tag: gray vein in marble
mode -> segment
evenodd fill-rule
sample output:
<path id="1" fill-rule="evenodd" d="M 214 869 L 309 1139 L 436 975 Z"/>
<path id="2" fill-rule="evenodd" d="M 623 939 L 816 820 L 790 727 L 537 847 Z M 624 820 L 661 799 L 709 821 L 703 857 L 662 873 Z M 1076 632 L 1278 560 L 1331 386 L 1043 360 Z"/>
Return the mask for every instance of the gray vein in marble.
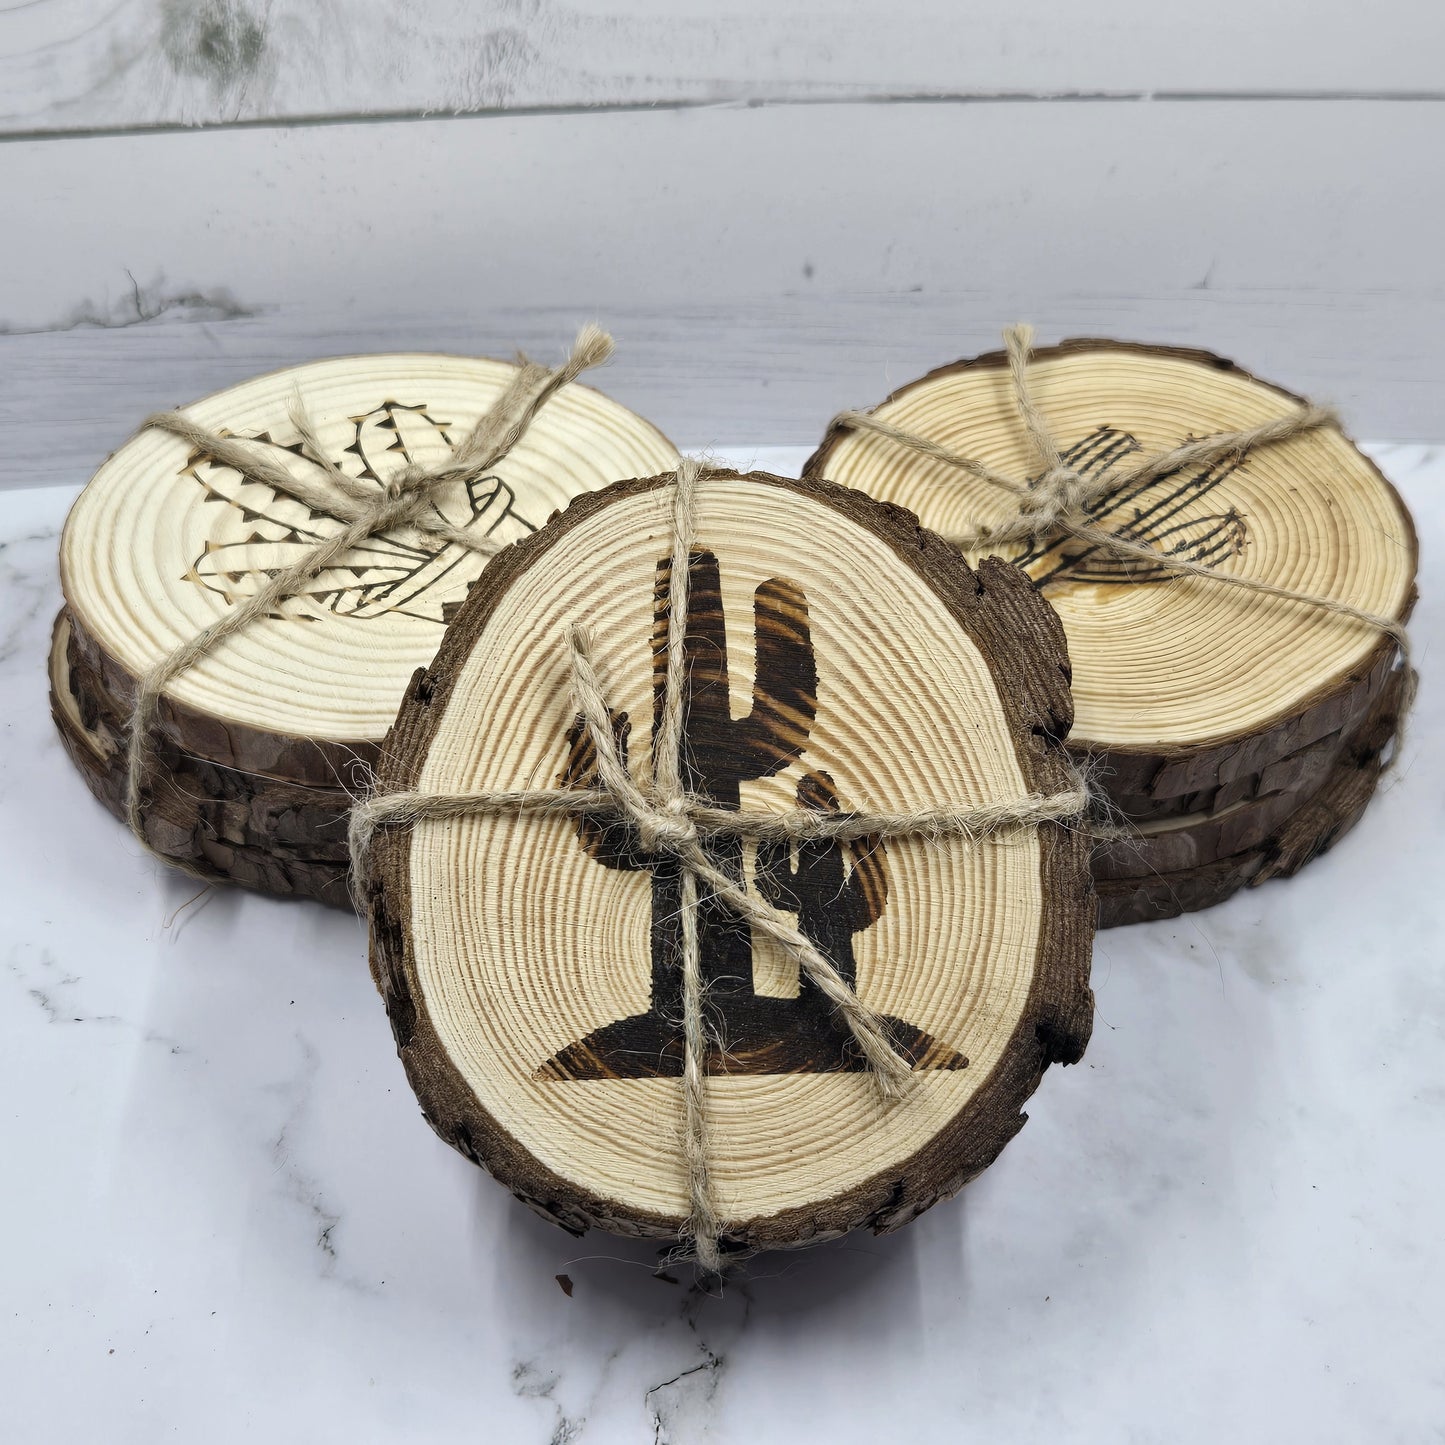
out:
<path id="1" fill-rule="evenodd" d="M 542 1400 L 551 1404 L 556 1413 L 555 1424 L 546 1445 L 570 1445 L 581 1438 L 586 1424 L 586 1416 L 568 1416 L 553 1398 L 553 1394 L 560 1380 L 559 1374 L 545 1372 L 531 1361 L 518 1361 L 511 1371 L 511 1390 L 518 1398 Z"/>
<path id="2" fill-rule="evenodd" d="M 704 1376 L 705 1383 L 701 1392 L 695 1392 L 687 1386 L 683 1399 L 701 1410 L 711 1403 L 718 1387 L 718 1374 L 724 1363 L 724 1358 L 714 1355 L 709 1351 L 706 1359 L 651 1387 L 645 1394 L 644 1403 L 653 1420 L 653 1445 L 675 1445 L 672 1430 L 675 1415 L 678 1411 L 678 1401 L 661 1401 L 654 1404 L 654 1398 L 700 1375 Z"/>
<path id="3" fill-rule="evenodd" d="M 19 536 L 0 540 L 0 585 L 10 596 L 0 616 L 0 666 L 28 650 L 34 625 L 58 592 L 53 550 L 60 529 L 46 527 Z M 30 547 L 43 547 L 43 562 L 32 564 L 27 552 Z"/>
<path id="4" fill-rule="evenodd" d="M 689 1287 L 680 1299 L 678 1315 L 669 1335 L 684 1327 L 690 1336 L 693 1348 L 703 1358 L 646 1388 L 642 1403 L 653 1427 L 652 1445 L 677 1445 L 704 1435 L 708 1417 L 722 1383 L 731 1345 L 745 1336 L 754 1298 L 746 1275 L 733 1286 L 717 1287 L 700 1281 Z M 732 1322 L 718 1318 L 717 1307 L 725 1302 L 729 1292 L 740 1306 Z M 702 1323 L 705 1312 L 712 1331 L 726 1333 L 728 1343 L 715 1349 L 703 1332 Z"/>
<path id="5" fill-rule="evenodd" d="M 133 1031 L 143 1042 L 161 1046 L 171 1055 L 180 1055 L 186 1052 L 182 1044 L 172 1037 L 159 1031 L 141 1026 L 119 1014 L 86 1012 L 77 992 L 83 981 L 81 975 L 63 970 L 53 952 L 46 947 L 39 948 L 33 968 L 25 965 L 21 946 L 14 946 L 6 954 L 5 970 L 19 981 L 27 997 L 33 1002 L 51 1026 L 96 1025 Z"/>
<path id="6" fill-rule="evenodd" d="M 324 1278 L 336 1278 L 339 1258 L 333 1234 L 341 1222 L 341 1215 L 323 1204 L 322 1184 L 301 1168 L 293 1159 L 294 1138 L 306 1119 L 319 1064 L 316 1048 L 304 1037 L 297 1033 L 296 1038 L 301 1051 L 301 1063 L 293 1078 L 268 1087 L 288 1101 L 289 1107 L 269 1146 L 276 1172 L 282 1176 L 287 1196 L 305 1209 L 315 1231 L 313 1243 L 322 1256 L 321 1273 Z M 341 1279 L 351 1287 L 366 1288 L 359 1280 Z"/>
<path id="7" fill-rule="evenodd" d="M 732 1378 L 733 1353 L 745 1337 L 753 1307 L 754 1281 L 745 1278 L 723 1285 L 682 1284 L 676 1277 L 659 1273 L 657 1242 L 598 1239 L 607 1252 L 567 1255 L 552 1231 L 503 1203 L 513 1216 L 506 1246 L 510 1293 L 539 1291 L 544 1303 L 541 1332 L 519 1331 L 508 1383 L 514 1397 L 547 1400 L 556 1411 L 536 1440 L 546 1443 L 587 1439 L 689 1442 L 705 1434 L 725 1379 Z M 557 1271 L 567 1270 L 575 1287 L 570 1297 L 555 1289 Z M 496 1246 L 496 1215 L 487 1208 L 489 1246 Z M 482 1199 L 493 1203 L 490 1188 L 484 1180 L 478 1187 Z M 594 1342 L 592 1348 L 578 1349 L 583 1340 Z"/>

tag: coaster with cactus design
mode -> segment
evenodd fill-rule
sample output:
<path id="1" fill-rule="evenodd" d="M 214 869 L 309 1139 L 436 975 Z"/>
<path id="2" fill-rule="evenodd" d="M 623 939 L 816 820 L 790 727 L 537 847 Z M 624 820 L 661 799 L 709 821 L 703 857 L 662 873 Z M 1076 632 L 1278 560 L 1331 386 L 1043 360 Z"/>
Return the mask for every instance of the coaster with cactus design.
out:
<path id="1" fill-rule="evenodd" d="M 1136 837 L 1102 847 L 1095 862 L 1101 888 L 1153 889 L 1160 898 L 1218 900 L 1248 879 L 1269 876 L 1261 852 L 1354 755 L 1352 738 L 1399 677 L 1397 644 L 1374 629 L 1303 604 L 1123 556 L 1065 533 L 998 548 L 1026 569 L 1062 617 L 1069 644 L 1077 718 L 1070 744 L 1108 801 L 1100 820 L 1139 826 Z M 1030 391 L 1067 467 L 1098 488 L 1084 507 L 1087 525 L 1173 558 L 1403 620 L 1413 603 L 1417 544 L 1408 511 L 1378 470 L 1334 424 L 1214 460 L 1130 479 L 1142 461 L 1203 437 L 1248 430 L 1293 412 L 1301 400 L 1206 352 L 1080 339 L 1035 351 L 1027 369 Z M 940 369 L 899 389 L 871 413 L 882 422 L 1037 487 L 1038 464 L 1013 398 L 1007 356 L 996 352 Z M 993 482 L 874 433 L 834 425 L 804 471 L 906 506 L 945 535 L 966 536 L 1017 514 L 1020 498 Z M 1206 867 L 1215 881 L 1204 890 L 1193 879 Z"/>
<path id="2" fill-rule="evenodd" d="M 487 563 L 487 555 L 409 528 L 374 534 L 259 621 L 219 645 L 166 688 L 142 821 L 153 849 L 218 879 L 345 902 L 345 817 L 353 792 L 364 787 L 406 681 L 435 651 L 447 622 Z M 152 429 L 138 434 L 104 464 L 73 507 L 61 545 L 65 643 L 51 659 L 57 724 L 96 794 L 116 813 L 124 793 L 124 736 L 139 676 L 345 525 L 344 512 L 306 504 L 237 471 L 172 434 Z M 483 359 L 405 354 L 323 360 L 256 378 L 183 409 L 205 429 L 244 440 L 261 456 L 326 490 L 329 465 L 363 496 L 383 491 L 402 467 L 438 465 L 518 374 L 514 364 Z M 516 446 L 483 477 L 438 488 L 432 502 L 441 521 L 503 546 L 532 534 L 575 495 L 673 463 L 677 453 L 656 428 L 594 390 L 574 383 L 551 396 Z M 313 424 L 323 457 L 311 456 L 291 415 L 298 401 Z"/>
<path id="3" fill-rule="evenodd" d="M 698 905 L 708 1161 L 728 1250 L 813 1243 L 862 1225 L 884 1230 L 905 1222 L 986 1166 L 1022 1123 L 1021 1107 L 1049 1063 L 1077 1059 L 1089 1035 L 1088 957 L 1095 905 L 1080 831 L 1059 823 L 1017 825 L 980 840 L 912 834 L 778 843 L 708 835 L 708 858 L 798 927 L 873 1012 L 914 1072 L 901 1103 L 884 1104 L 832 1005 L 777 944 L 704 889 Z M 678 861 L 648 848 L 632 823 L 609 814 L 538 816 L 519 810 L 401 824 L 377 833 L 368 870 L 372 963 L 409 1077 L 438 1133 L 564 1227 L 675 1237 L 689 1212 L 682 1144 L 683 1009 Z M 767 814 L 974 808 L 1071 786 L 1063 740 L 1071 715 L 1062 633 L 1052 611 L 1021 570 L 996 560 L 974 569 L 904 512 L 831 485 L 716 471 L 701 486 L 687 581 L 682 748 L 684 788 L 716 809 Z M 596 788 L 599 758 L 569 686 L 567 628 L 587 626 L 619 756 L 635 778 L 650 777 L 670 645 L 672 476 L 666 475 L 588 495 L 489 566 L 456 618 L 433 665 L 409 688 L 382 755 L 381 790 L 430 793 Z"/>

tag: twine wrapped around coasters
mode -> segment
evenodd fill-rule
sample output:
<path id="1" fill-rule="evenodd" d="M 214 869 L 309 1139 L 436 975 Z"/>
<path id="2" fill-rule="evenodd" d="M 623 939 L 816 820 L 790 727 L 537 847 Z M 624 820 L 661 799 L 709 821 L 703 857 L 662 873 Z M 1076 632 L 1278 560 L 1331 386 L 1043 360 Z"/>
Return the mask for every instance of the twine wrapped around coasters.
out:
<path id="1" fill-rule="evenodd" d="M 1092 857 L 1103 926 L 1159 919 L 1219 902 L 1240 888 L 1290 874 L 1333 844 L 1361 816 L 1387 761 L 1402 756 L 1395 715 L 1416 687 L 1405 626 L 1414 603 L 1418 542 L 1408 509 L 1388 480 L 1325 410 L 1221 356 L 1176 346 L 1081 337 L 1035 348 L 1021 328 L 999 350 L 945 364 L 898 387 L 863 416 L 847 412 L 830 425 L 803 471 L 907 508 L 971 558 L 995 551 L 1022 567 L 1057 610 L 1068 638 L 1076 714 L 1068 748 L 1089 769 L 1099 820 L 1119 820 Z"/>
<path id="2" fill-rule="evenodd" d="M 300 437 L 302 455 L 322 469 L 327 481 L 321 487 L 267 458 L 243 440 L 210 431 L 177 411 L 152 415 L 141 425 L 174 434 L 221 464 L 346 524 L 287 567 L 274 571 L 252 595 L 155 664 L 139 679 L 126 733 L 124 805 L 127 823 L 141 844 L 167 864 L 210 882 L 212 876 L 178 858 L 154 852 L 144 833 L 143 799 L 159 705 L 166 686 L 225 641 L 264 617 L 368 539 L 395 529 L 411 529 L 436 546 L 456 545 L 481 554 L 494 553 L 502 544 L 496 539 L 449 523 L 432 503 L 439 489 L 482 477 L 517 445 L 539 412 L 559 390 L 612 355 L 612 338 L 590 323 L 581 330 L 566 361 L 554 370 L 523 360 L 509 386 L 444 461 L 434 466 L 408 465 L 391 477 L 381 492 L 359 485 L 327 456 L 298 396 L 292 407 L 292 420 Z"/>
<path id="3" fill-rule="evenodd" d="M 1007 830 L 1080 820 L 1089 801 L 1083 784 L 1049 795 L 1026 796 L 980 808 L 941 808 L 901 813 L 830 812 L 801 808 L 779 813 L 724 809 L 684 790 L 682 772 L 689 562 L 696 532 L 697 492 L 706 469 L 687 459 L 677 469 L 674 494 L 666 651 L 650 781 L 635 780 L 622 760 L 606 695 L 593 665 L 590 636 L 575 623 L 567 634 L 573 699 L 596 757 L 597 786 L 447 794 L 399 792 L 374 796 L 353 809 L 350 828 L 354 882 L 359 892 L 367 887 L 367 854 L 378 829 L 476 815 L 595 816 L 631 824 L 642 852 L 673 858 L 681 869 L 680 957 L 683 1009 L 683 1143 L 690 1213 L 688 1229 L 698 1263 L 714 1272 L 723 1264 L 719 1240 L 723 1230 L 709 1178 L 705 1067 L 708 1045 L 697 916 L 704 893 L 781 946 L 845 1024 L 886 1099 L 898 1099 L 911 1073 L 881 1018 L 865 1004 L 808 936 L 775 907 L 751 893 L 708 854 L 706 840 L 725 837 L 758 843 L 922 837 L 980 839 Z"/>
<path id="4" fill-rule="evenodd" d="M 1028 373 L 1033 347 L 1033 328 L 1020 324 L 1005 331 L 1011 402 L 1042 474 L 1032 482 L 1000 473 L 975 459 L 864 413 L 846 410 L 835 417 L 828 428 L 872 433 L 963 472 L 1019 498 L 1015 516 L 968 533 L 947 535 L 947 540 L 968 553 L 1017 542 L 1041 546 L 1070 536 L 1124 565 L 1141 564 L 1182 577 L 1199 577 L 1295 603 L 1372 628 L 1397 643 L 1404 671 L 1393 762 L 1399 758 L 1406 720 L 1418 685 L 1406 628 L 1400 620 L 1321 595 L 1283 586 L 1181 555 L 1186 544 L 1172 552 L 1094 524 L 1088 507 L 1107 493 L 1120 493 L 1189 467 L 1196 468 L 1242 457 L 1252 449 L 1271 446 L 1338 422 L 1333 410 L 1306 404 L 1294 412 L 1245 430 L 1215 434 L 1145 457 L 1120 473 L 1106 467 L 1089 474 L 1070 465 L 1029 390 Z"/>

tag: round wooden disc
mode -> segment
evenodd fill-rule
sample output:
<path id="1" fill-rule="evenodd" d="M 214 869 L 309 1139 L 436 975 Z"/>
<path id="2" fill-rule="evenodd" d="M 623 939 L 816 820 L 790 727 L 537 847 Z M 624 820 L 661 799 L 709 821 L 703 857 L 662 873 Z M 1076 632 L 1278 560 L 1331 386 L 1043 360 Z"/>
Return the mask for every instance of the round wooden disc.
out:
<path id="1" fill-rule="evenodd" d="M 334 783 L 354 751 L 369 752 L 388 728 L 406 681 L 434 652 L 447 619 L 484 566 L 484 555 L 453 545 L 438 550 L 411 531 L 375 537 L 270 617 L 226 641 L 168 686 L 162 721 L 180 746 L 214 761 L 304 783 Z M 61 545 L 62 584 L 79 636 L 120 689 L 343 525 L 196 453 L 181 439 L 153 428 L 132 438 L 103 465 L 71 510 Z M 285 466 L 324 482 L 325 472 L 301 455 L 289 409 L 300 398 L 328 455 L 348 476 L 379 488 L 404 464 L 439 462 L 504 391 L 517 369 L 507 362 L 436 355 L 376 355 L 320 361 L 255 378 L 182 409 L 201 425 L 259 441 Z M 532 533 L 575 494 L 674 464 L 677 452 L 654 427 L 594 390 L 573 384 L 552 397 L 493 475 L 439 492 L 437 510 L 449 521 L 507 543 Z"/>
<path id="2" fill-rule="evenodd" d="M 161 780 L 173 784 L 171 791 L 179 793 L 182 776 L 185 796 L 202 826 L 234 841 L 317 860 L 348 863 L 347 825 L 354 793 L 345 788 L 295 784 L 217 764 L 181 749 L 163 736 L 156 743 Z M 52 659 L 52 682 L 61 679 L 92 738 L 101 746 L 109 763 L 123 780 L 126 763 L 122 744 L 130 711 L 105 688 L 76 646 L 68 611 L 63 609 L 56 623 L 56 636 L 66 638 L 63 655 Z M 358 792 L 367 780 L 357 779 Z"/>
<path id="3" fill-rule="evenodd" d="M 711 844 L 720 861 L 799 921 L 919 1065 L 904 1103 L 885 1108 L 832 1013 L 779 950 L 706 901 L 699 915 L 709 1017 L 724 1046 L 707 1059 L 708 1158 L 732 1246 L 785 1246 L 905 1221 L 984 1167 L 1022 1123 L 1021 1107 L 1048 1063 L 1078 1058 L 1090 1032 L 1088 961 L 1094 906 L 1081 832 L 1049 824 L 974 844 L 895 836 L 870 848 L 818 843 L 761 856 L 753 845 Z M 1021 571 L 994 559 L 974 570 L 906 513 L 842 488 L 721 472 L 703 480 L 690 576 L 686 765 L 689 784 L 723 806 L 757 810 L 964 807 L 1066 788 L 1067 670 L 1058 622 Z M 370 902 L 372 959 L 409 1077 L 438 1133 L 564 1227 L 677 1236 L 689 1211 L 682 1155 L 676 865 L 639 852 L 627 828 L 512 812 L 383 831 L 373 849 Z M 648 776 L 655 665 L 663 668 L 673 479 L 664 475 L 580 498 L 545 530 L 495 560 L 472 591 L 431 668 L 409 690 L 384 750 L 382 789 L 445 792 L 560 786 L 584 776 L 563 630 L 588 624 L 611 707 L 625 714 L 630 767 Z"/>
<path id="4" fill-rule="evenodd" d="M 1336 749 L 1329 773 L 1262 842 L 1247 842 L 1248 823 L 1241 833 L 1240 850 L 1173 870 L 1163 868 L 1134 875 L 1110 867 L 1097 850 L 1094 858 L 1100 929 L 1168 918 L 1218 905 L 1243 888 L 1290 876 L 1335 845 L 1357 822 L 1376 791 L 1388 752 L 1398 735 L 1404 673 L 1395 671 L 1371 708 Z M 1215 847 L 1220 834 L 1205 828 L 1206 849 Z"/>
<path id="5" fill-rule="evenodd" d="M 196 759 L 162 737 L 157 744 L 154 790 L 142 817 L 147 843 L 154 851 L 212 879 L 280 895 L 308 897 L 340 907 L 351 907 L 346 829 L 351 797 L 343 792 L 263 779 Z M 68 614 L 62 608 L 53 631 L 49 671 L 52 716 L 67 753 L 96 799 L 119 820 L 125 821 L 124 716 L 88 687 L 83 667 L 75 664 Z"/>
<path id="6" fill-rule="evenodd" d="M 1369 628 L 1287 600 L 1117 561 L 1069 539 L 1048 547 L 1012 549 L 1060 612 L 1074 669 L 1075 749 L 1107 756 L 1101 783 L 1112 793 L 1169 797 L 1245 774 L 1336 730 L 1382 686 L 1396 647 Z M 1337 428 L 1323 428 L 1234 460 L 1107 492 L 1092 509 L 1098 525 L 1221 569 L 1401 619 L 1412 603 L 1417 544 L 1410 517 L 1393 488 Z M 1204 435 L 1245 429 L 1290 413 L 1299 400 L 1206 353 L 1082 339 L 1036 352 L 1028 374 L 1034 398 L 1069 463 L 1086 474 L 1126 473 L 1131 463 Z M 996 353 L 940 369 L 892 394 L 873 414 L 1023 481 L 1038 472 L 1011 397 L 1005 356 Z M 805 470 L 905 505 L 940 533 L 962 534 L 1012 516 L 1018 503 L 1008 492 L 873 434 L 834 428 Z"/>
<path id="7" fill-rule="evenodd" d="M 1236 803 L 1213 813 L 1191 815 L 1129 826 L 1125 836 L 1101 842 L 1094 850 L 1092 866 L 1096 881 L 1148 877 L 1185 870 L 1264 845 L 1308 800 L 1308 794 L 1277 792 L 1249 801 Z"/>
<path id="8" fill-rule="evenodd" d="M 1145 794 L 1109 795 L 1112 808 L 1129 820 L 1140 824 L 1164 821 L 1178 822 L 1191 815 L 1214 815 L 1240 804 L 1284 792 L 1303 798 L 1318 790 L 1328 779 L 1349 736 L 1383 694 L 1378 692 L 1361 714 L 1351 717 L 1345 726 L 1264 766 L 1257 772 L 1220 781 L 1198 791 L 1160 798 Z M 1105 809 L 1099 815 L 1107 821 Z"/>

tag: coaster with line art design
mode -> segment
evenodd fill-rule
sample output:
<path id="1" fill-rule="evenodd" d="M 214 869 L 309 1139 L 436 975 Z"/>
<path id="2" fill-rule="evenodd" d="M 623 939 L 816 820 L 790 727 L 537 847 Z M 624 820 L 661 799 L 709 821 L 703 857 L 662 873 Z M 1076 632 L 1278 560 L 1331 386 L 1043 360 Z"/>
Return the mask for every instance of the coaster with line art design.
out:
<path id="1" fill-rule="evenodd" d="M 1070 535 L 1000 547 L 1026 569 L 1060 613 L 1069 642 L 1077 718 L 1069 746 L 1092 764 L 1091 778 L 1109 801 L 1100 821 L 1139 824 L 1141 836 L 1102 847 L 1095 865 L 1101 885 L 1182 874 L 1258 852 L 1316 796 L 1348 753 L 1350 736 L 1399 678 L 1397 644 L 1369 627 L 1314 608 L 1114 554 Z M 1085 507 L 1089 524 L 1165 555 L 1405 620 L 1414 602 L 1417 547 L 1412 520 L 1392 486 L 1335 425 L 1135 482 L 1129 473 L 1145 459 L 1206 436 L 1249 429 L 1293 412 L 1302 400 L 1204 351 L 1078 339 L 1034 351 L 1027 372 L 1030 390 L 1067 465 L 1091 482 L 1117 477 Z M 939 369 L 893 393 L 871 415 L 1034 486 L 1039 468 L 1014 404 L 1006 355 L 993 353 Z M 940 533 L 966 535 L 1017 513 L 1017 495 L 877 434 L 835 425 L 804 470 L 906 506 Z M 1177 897 L 1213 901 L 1224 891 L 1180 886 Z M 1244 882 L 1238 865 L 1219 873 Z"/>
<path id="2" fill-rule="evenodd" d="M 432 656 L 448 621 L 487 562 L 487 555 L 411 528 L 371 536 L 267 616 L 226 641 L 167 686 L 156 731 L 158 752 L 142 818 L 155 850 L 220 880 L 345 902 L 344 823 L 351 795 L 364 786 L 406 681 Z M 345 525 L 343 513 L 306 505 L 174 436 L 154 429 L 140 432 L 103 464 L 72 509 L 60 548 L 67 640 L 65 688 L 88 727 L 86 758 L 93 787 L 113 811 L 121 811 L 123 750 L 117 750 L 144 672 Z M 512 363 L 475 358 L 403 353 L 319 361 L 255 378 L 182 409 L 200 427 L 245 441 L 268 460 L 326 490 L 329 473 L 309 451 L 289 413 L 298 400 L 313 424 L 325 460 L 356 488 L 379 496 L 402 467 L 440 464 L 519 373 Z M 516 446 L 483 476 L 437 488 L 431 503 L 439 520 L 502 546 L 531 534 L 574 495 L 671 464 L 677 452 L 653 426 L 593 389 L 574 382 L 548 399 Z"/>

